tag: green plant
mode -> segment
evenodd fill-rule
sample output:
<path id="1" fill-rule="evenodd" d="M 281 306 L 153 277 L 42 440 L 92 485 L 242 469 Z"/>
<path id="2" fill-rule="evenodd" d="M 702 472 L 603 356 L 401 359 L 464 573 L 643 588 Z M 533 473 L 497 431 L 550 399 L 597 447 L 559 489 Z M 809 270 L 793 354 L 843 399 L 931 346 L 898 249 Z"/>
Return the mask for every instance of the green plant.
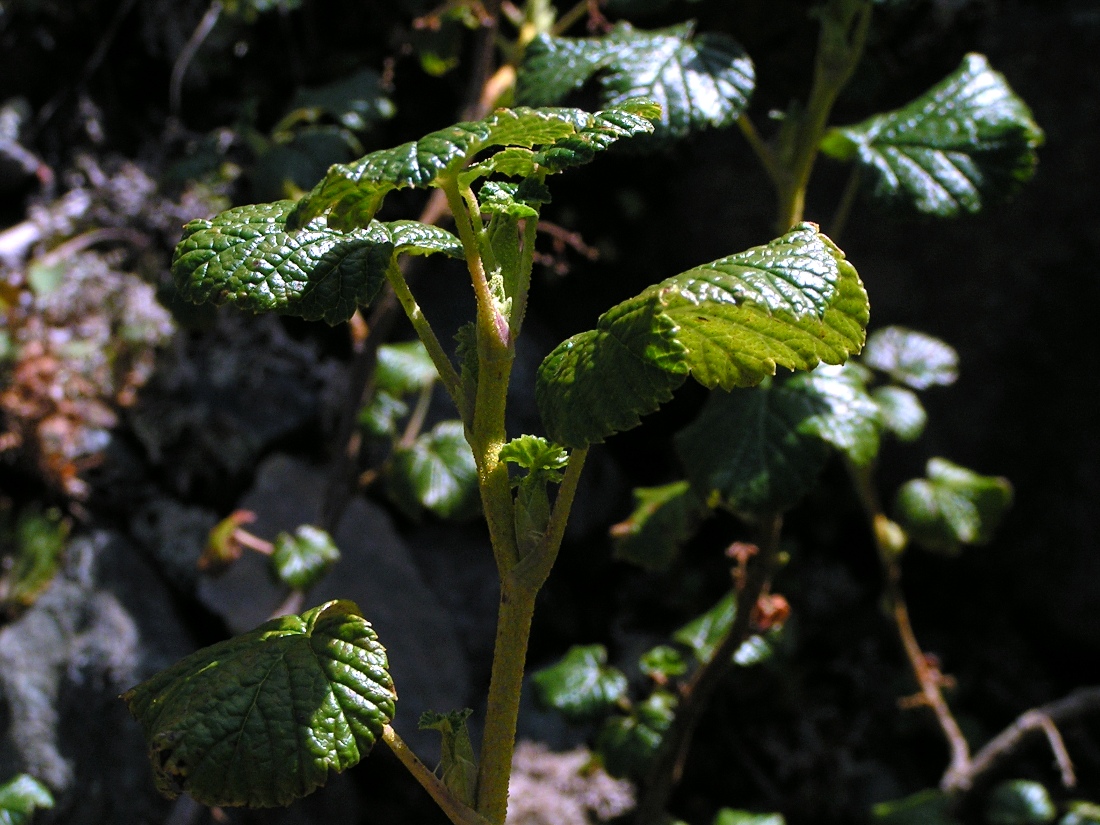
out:
<path id="1" fill-rule="evenodd" d="M 630 704 L 625 680 L 599 647 L 573 648 L 561 668 L 535 677 L 544 700 L 578 719 L 610 714 L 596 744 L 609 768 L 647 778 L 642 821 L 662 818 L 699 713 L 731 660 L 746 666 L 767 656 L 785 619 L 785 603 L 770 587 L 779 566 L 782 516 L 812 488 L 831 454 L 843 456 L 871 524 L 887 581 L 887 596 L 922 690 L 954 750 L 951 771 L 972 777 L 972 759 L 940 692 L 940 675 L 915 644 L 900 587 L 899 557 L 909 538 L 944 553 L 988 540 L 1012 493 L 1006 483 L 933 458 L 927 476 L 903 487 L 894 521 L 878 505 L 873 469 L 883 435 L 912 440 L 920 434 L 925 413 L 913 391 L 954 380 L 951 348 L 922 334 L 893 327 L 873 336 L 860 363 L 843 364 L 863 347 L 869 307 L 858 275 L 832 240 L 803 219 L 808 184 L 819 153 L 853 164 L 852 182 L 833 221 L 838 233 L 860 186 L 887 203 L 947 218 L 1011 194 L 1030 176 L 1041 134 L 1026 107 L 980 55 L 969 55 L 955 73 L 908 106 L 849 127 L 829 128 L 830 110 L 859 62 L 873 13 L 870 0 L 829 0 L 818 9 L 821 29 L 809 97 L 785 112 L 775 139 L 764 141 L 745 113 L 755 80 L 752 62 L 736 43 L 721 34 L 696 35 L 691 24 L 646 33 L 622 22 L 599 37 L 565 38 L 567 26 L 596 4 L 581 4 L 558 22 L 549 2 L 507 8 L 517 33 L 502 69 L 478 85 L 482 111 L 501 99 L 522 104 L 496 111 L 336 167 L 304 198 L 242 207 L 188 225 L 173 265 L 183 296 L 340 324 L 392 295 L 410 321 L 436 374 L 415 365 L 383 379 L 359 419 L 371 433 L 394 440 L 387 489 L 404 510 L 454 516 L 470 511 L 461 477 L 475 481 L 500 577 L 501 605 L 483 741 L 475 758 L 461 711 L 421 720 L 444 733 L 443 781 L 422 766 L 390 727 L 394 700 L 382 649 L 355 605 L 335 601 L 200 652 L 126 694 L 149 739 L 159 786 L 213 804 L 285 804 L 362 757 L 379 737 L 388 743 L 454 822 L 503 822 L 528 633 L 536 597 L 556 559 L 589 446 L 640 423 L 690 377 L 713 391 L 699 418 L 676 438 L 688 479 L 638 493 L 639 511 L 618 529 L 619 553 L 659 568 L 708 513 L 724 508 L 756 525 L 758 542 L 730 547 L 736 564 L 729 594 L 712 611 L 673 635 L 694 660 L 665 645 L 642 658 L 654 690 Z M 547 438 L 506 432 L 505 413 L 517 341 L 527 311 L 539 218 L 553 175 L 584 165 L 622 139 L 671 140 L 697 129 L 738 125 L 776 187 L 776 240 L 660 281 L 602 314 L 595 328 L 564 341 L 543 360 L 534 383 Z M 464 260 L 474 293 L 475 320 L 461 330 L 454 358 L 419 307 L 400 256 L 434 254 Z M 398 437 L 403 394 L 418 395 L 418 410 L 437 379 L 458 410 L 455 421 L 424 436 L 416 411 Z M 389 192 L 403 188 L 436 190 L 421 221 L 375 219 Z M 596 77 L 603 110 L 547 108 Z M 218 749 L 227 736 L 277 754 L 264 766 Z M 455 223 L 455 235 L 434 225 L 442 200 Z M 441 498 L 429 489 L 440 470 L 454 482 Z M 718 822 L 771 820 L 726 809 Z M 211 700 L 239 689 L 238 682 L 252 687 L 232 703 Z M 287 678 L 257 676 L 256 661 L 266 673 L 286 664 Z M 495 35 L 500 9 L 488 11 Z M 476 4 L 449 4 L 471 15 Z M 668 687 L 685 676 L 685 691 Z"/>

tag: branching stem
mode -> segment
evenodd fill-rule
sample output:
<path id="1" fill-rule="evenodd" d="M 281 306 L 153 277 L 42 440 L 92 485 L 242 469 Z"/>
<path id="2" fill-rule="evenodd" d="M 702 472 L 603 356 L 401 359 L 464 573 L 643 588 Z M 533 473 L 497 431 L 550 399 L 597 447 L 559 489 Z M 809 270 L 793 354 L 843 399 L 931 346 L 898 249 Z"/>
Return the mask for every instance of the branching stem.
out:
<path id="1" fill-rule="evenodd" d="M 450 790 L 412 751 L 390 725 L 386 725 L 383 730 L 383 740 L 406 768 L 428 793 L 454 825 L 489 825 L 488 821 L 460 801 Z"/>

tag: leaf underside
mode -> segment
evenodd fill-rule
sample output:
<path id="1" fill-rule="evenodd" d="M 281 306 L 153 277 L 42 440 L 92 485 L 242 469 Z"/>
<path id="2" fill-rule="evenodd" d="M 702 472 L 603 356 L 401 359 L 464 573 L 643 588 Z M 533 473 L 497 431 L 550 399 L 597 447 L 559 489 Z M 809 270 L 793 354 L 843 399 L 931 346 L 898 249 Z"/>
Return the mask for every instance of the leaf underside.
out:
<path id="1" fill-rule="evenodd" d="M 662 105 L 656 132 L 659 137 L 681 137 L 693 130 L 731 125 L 747 106 L 756 82 L 753 62 L 737 43 L 721 34 L 705 34 L 695 37 L 693 24 L 687 23 L 655 31 L 639 31 L 622 22 L 602 38 L 574 38 L 540 35 L 528 46 L 517 84 L 517 100 L 533 105 L 556 104 L 599 73 L 603 102 L 611 106 L 633 97 L 645 97 Z"/>
<path id="2" fill-rule="evenodd" d="M 822 152 L 842 160 L 856 159 L 875 197 L 889 202 L 906 204 L 920 212 L 946 218 L 980 211 L 986 203 L 1010 196 L 1032 176 L 1037 160 L 1036 149 L 1044 139 L 1026 104 L 1013 91 L 1003 76 L 992 69 L 983 55 L 970 53 L 953 74 L 902 109 L 875 116 L 857 125 L 829 130 L 821 144 Z"/>
<path id="3" fill-rule="evenodd" d="M 550 438 L 571 447 L 581 447 L 638 424 L 641 416 L 657 409 L 690 374 L 705 387 L 729 389 L 757 384 L 781 366 L 791 369 L 811 369 L 821 362 L 839 364 L 862 346 L 868 315 L 867 297 L 855 269 L 846 261 L 841 251 L 812 224 L 802 224 L 775 241 L 694 269 L 654 285 L 600 316 L 596 329 L 576 335 L 557 347 L 544 361 L 538 372 L 537 401 Z"/>
<path id="4" fill-rule="evenodd" d="M 332 601 L 300 615 L 273 619 L 253 631 L 197 651 L 122 696 L 141 726 L 148 744 L 158 790 L 173 797 L 184 791 L 208 806 L 282 807 L 325 784 L 329 770 L 344 771 L 367 754 L 393 716 L 396 699 L 385 652 L 371 626 L 350 601 Z"/>
<path id="5" fill-rule="evenodd" d="M 461 242 L 447 231 L 411 221 L 373 222 L 366 228 L 342 232 L 329 228 L 323 220 L 312 221 L 298 231 L 288 230 L 287 221 L 296 204 L 292 200 L 237 207 L 207 220 L 189 221 L 173 257 L 172 270 L 181 296 L 193 302 L 230 303 L 255 312 L 273 311 L 334 324 L 348 320 L 358 307 L 367 305 L 375 298 L 396 255 L 403 253 L 427 254 L 435 252 L 461 257 Z"/>

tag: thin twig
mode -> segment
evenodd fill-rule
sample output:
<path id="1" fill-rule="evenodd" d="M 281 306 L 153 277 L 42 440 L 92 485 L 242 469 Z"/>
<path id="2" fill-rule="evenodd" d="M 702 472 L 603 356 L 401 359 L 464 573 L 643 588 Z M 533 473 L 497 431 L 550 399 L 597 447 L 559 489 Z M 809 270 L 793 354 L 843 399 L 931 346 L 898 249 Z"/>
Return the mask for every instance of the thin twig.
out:
<path id="1" fill-rule="evenodd" d="M 782 172 L 771 147 L 763 140 L 752 121 L 746 114 L 741 114 L 737 120 L 737 125 L 772 182 L 777 188 L 781 188 L 783 184 Z"/>
<path id="2" fill-rule="evenodd" d="M 825 233 L 834 241 L 838 240 L 845 227 L 859 189 L 861 180 L 860 166 L 853 164 L 844 190 Z"/>
<path id="3" fill-rule="evenodd" d="M 169 101 L 170 113 L 174 116 L 178 116 L 181 108 L 183 80 L 190 65 L 198 51 L 217 23 L 223 8 L 222 0 L 213 0 L 175 61 L 170 78 L 169 95 Z"/>
<path id="4" fill-rule="evenodd" d="M 486 819 L 457 799 L 441 780 L 420 760 L 390 726 L 386 725 L 383 730 L 382 738 L 405 767 L 429 794 L 454 825 L 490 825 Z"/>

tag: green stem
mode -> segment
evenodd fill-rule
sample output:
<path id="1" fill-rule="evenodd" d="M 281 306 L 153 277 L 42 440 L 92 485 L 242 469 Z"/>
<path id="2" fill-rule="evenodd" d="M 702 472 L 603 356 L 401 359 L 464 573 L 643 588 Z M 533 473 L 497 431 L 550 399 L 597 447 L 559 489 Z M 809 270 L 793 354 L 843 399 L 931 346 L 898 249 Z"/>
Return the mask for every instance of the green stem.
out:
<path id="1" fill-rule="evenodd" d="M 780 170 L 774 153 L 771 148 L 761 137 L 751 120 L 745 113 L 737 118 L 737 125 L 774 185 L 778 188 L 782 185 L 784 173 Z"/>
<path id="2" fill-rule="evenodd" d="M 454 825 L 489 825 L 488 821 L 460 801 L 432 771 L 419 759 L 390 726 L 386 725 L 383 730 L 383 740 L 417 781 L 429 794 Z"/>
<path id="3" fill-rule="evenodd" d="M 793 147 L 779 189 L 779 206 L 776 230 L 783 234 L 803 219 L 806 190 L 831 111 L 840 92 L 849 80 L 861 57 L 870 23 L 872 8 L 870 0 L 830 0 L 821 11 L 821 28 L 811 91 L 793 139 Z"/>
<path id="4" fill-rule="evenodd" d="M 838 240 L 845 227 L 858 193 L 861 179 L 860 166 L 853 164 L 847 183 L 827 230 L 827 234 L 834 242 Z"/>

